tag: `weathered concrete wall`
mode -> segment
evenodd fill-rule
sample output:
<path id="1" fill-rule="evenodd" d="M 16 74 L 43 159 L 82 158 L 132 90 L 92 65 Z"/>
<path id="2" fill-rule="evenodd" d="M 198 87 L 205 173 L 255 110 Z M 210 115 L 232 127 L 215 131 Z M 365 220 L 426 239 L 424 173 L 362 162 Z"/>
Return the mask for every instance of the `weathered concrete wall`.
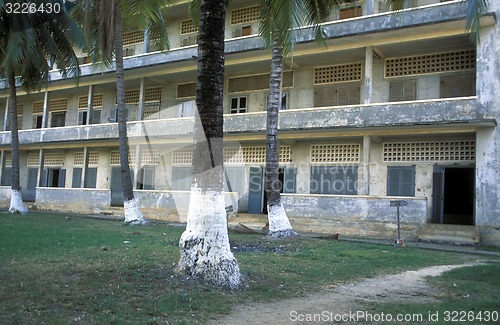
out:
<path id="1" fill-rule="evenodd" d="M 0 207 L 5 208 L 9 208 L 10 204 L 11 191 L 11 187 L 9 186 L 0 186 Z"/>
<path id="2" fill-rule="evenodd" d="M 476 176 L 476 225 L 481 226 L 500 227 L 500 127 L 479 129 L 477 133 Z M 483 114 L 495 117 L 498 122 L 500 118 L 500 97 L 498 93 L 500 86 L 500 29 L 497 22 L 496 26 L 483 27 L 480 36 L 480 41 L 477 47 L 477 82 L 479 109 Z M 489 1 L 489 11 L 495 12 L 496 16 L 500 18 L 500 1 Z"/>
<path id="3" fill-rule="evenodd" d="M 109 190 L 104 189 L 80 189 L 58 188 L 46 188 L 40 187 L 36 189 L 36 208 L 40 210 L 44 210 L 65 211 L 73 213 L 98 213 L 109 208 L 111 194 Z"/>
<path id="4" fill-rule="evenodd" d="M 351 196 L 309 195 L 283 194 L 282 200 L 288 215 L 294 221 L 294 225 L 298 230 L 316 232 L 338 232 L 344 235 L 383 237 L 390 237 L 397 233 L 397 220 L 396 207 L 390 207 L 390 200 L 407 200 L 408 205 L 400 208 L 402 234 L 407 238 L 415 238 L 417 234 L 417 229 L 426 224 L 427 199 L 423 198 L 393 197 Z"/>

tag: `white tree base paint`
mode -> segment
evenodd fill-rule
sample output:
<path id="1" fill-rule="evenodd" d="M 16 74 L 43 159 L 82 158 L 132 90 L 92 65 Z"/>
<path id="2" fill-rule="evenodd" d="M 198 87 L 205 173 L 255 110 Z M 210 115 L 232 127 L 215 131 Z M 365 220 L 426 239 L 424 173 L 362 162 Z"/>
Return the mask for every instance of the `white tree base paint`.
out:
<path id="1" fill-rule="evenodd" d="M 205 282 L 220 287 L 235 289 L 239 287 L 241 279 L 238 263 L 230 250 L 227 228 L 227 223 L 224 199 L 224 193 L 220 191 L 210 191 L 202 192 L 200 188 L 192 187 L 186 229 L 182 235 L 179 242 L 181 253 L 178 269 L 181 273 L 201 279 Z"/>
<path id="2" fill-rule="evenodd" d="M 11 198 L 9 212 L 12 213 L 28 214 L 28 209 L 23 202 L 21 192 L 17 190 L 11 190 Z"/>
<path id="3" fill-rule="evenodd" d="M 141 212 L 139 206 L 138 201 L 135 197 L 134 199 L 127 201 L 124 202 L 124 209 L 125 223 L 131 225 L 146 225 L 150 222 L 145 218 Z"/>
<path id="4" fill-rule="evenodd" d="M 273 205 L 267 205 L 268 211 L 269 229 L 268 236 L 273 238 L 288 237 L 294 237 L 299 235 L 293 230 L 285 211 L 284 206 L 280 203 L 281 204 L 277 206 Z"/>

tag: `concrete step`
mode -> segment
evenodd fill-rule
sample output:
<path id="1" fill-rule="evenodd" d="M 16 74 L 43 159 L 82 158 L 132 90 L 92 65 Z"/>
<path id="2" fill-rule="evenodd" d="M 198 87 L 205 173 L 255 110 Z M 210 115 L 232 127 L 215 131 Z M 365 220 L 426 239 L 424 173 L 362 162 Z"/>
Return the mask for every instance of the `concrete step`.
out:
<path id="1" fill-rule="evenodd" d="M 475 226 L 463 225 L 435 224 L 428 224 L 422 228 L 418 231 L 417 238 L 420 240 L 438 242 L 443 242 L 455 244 L 468 244 L 470 245 L 479 244 L 480 236 L 480 232 Z"/>

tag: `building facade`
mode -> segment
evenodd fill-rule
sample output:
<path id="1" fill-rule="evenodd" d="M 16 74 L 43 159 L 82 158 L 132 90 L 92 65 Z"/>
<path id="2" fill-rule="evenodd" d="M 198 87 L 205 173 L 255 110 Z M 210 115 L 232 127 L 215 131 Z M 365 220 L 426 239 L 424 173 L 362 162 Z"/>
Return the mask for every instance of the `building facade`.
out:
<path id="1" fill-rule="evenodd" d="M 283 79 L 283 103 L 279 118 L 281 178 L 284 204 L 295 229 L 301 230 L 381 237 L 394 236 L 396 229 L 396 212 L 390 201 L 403 200 L 409 204 L 401 208 L 402 231 L 407 238 L 451 237 L 464 229 L 472 242 L 500 245 L 500 131 L 497 125 L 500 109 L 500 29 L 495 18 L 500 12 L 500 3 L 492 0 L 482 20 L 480 43 L 471 42 L 464 32 L 467 7 L 462 1 L 419 0 L 395 2 L 392 8 L 385 8 L 382 1 L 364 0 L 341 8 L 322 24 L 329 38 L 325 47 L 314 43 L 310 27 L 296 30 L 297 43 L 290 58 L 286 58 Z M 23 198 L 37 208 L 89 213 L 105 212 L 123 203 L 119 167 L 115 77 L 113 70 L 99 71 L 81 52 L 82 76 L 79 81 L 64 78 L 54 69 L 47 90 L 29 95 L 20 93 L 18 101 L 21 159 L 21 182 Z M 188 1 L 176 1 L 167 18 L 171 49 L 157 52 L 142 32 L 131 31 L 124 34 L 124 45 L 130 160 L 136 193 L 146 217 L 178 221 L 184 219 L 189 199 L 192 131 L 195 113 L 196 47 L 197 28 L 188 15 Z M 227 204 L 235 221 L 265 213 L 266 205 L 263 188 L 265 153 L 266 101 L 269 83 L 270 55 L 258 34 L 260 7 L 257 1 L 234 0 L 229 4 L 226 23 L 225 114 L 225 161 Z M 10 174 L 10 135 L 7 119 L 8 92 L 6 81 L 0 81 L 0 108 L 4 122 L 0 136 L 1 204 L 8 206 Z"/>

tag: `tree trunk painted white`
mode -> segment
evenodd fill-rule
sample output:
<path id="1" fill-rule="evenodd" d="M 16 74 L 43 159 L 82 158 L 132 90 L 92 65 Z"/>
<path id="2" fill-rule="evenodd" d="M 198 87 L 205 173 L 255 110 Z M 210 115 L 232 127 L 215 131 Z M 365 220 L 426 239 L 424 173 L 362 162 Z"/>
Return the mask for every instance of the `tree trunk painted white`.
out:
<path id="1" fill-rule="evenodd" d="M 227 223 L 223 192 L 211 190 L 204 192 L 199 188 L 193 186 L 191 189 L 191 195 L 186 229 L 182 235 L 179 242 L 181 254 L 178 269 L 181 273 L 202 279 L 205 282 L 217 286 L 235 289 L 239 286 L 241 277 L 239 267 L 237 261 L 231 251 L 227 231 Z"/>
<path id="2" fill-rule="evenodd" d="M 293 230 L 285 211 L 284 206 L 280 203 L 279 205 L 267 205 L 268 210 L 268 214 L 269 226 L 268 236 L 273 238 L 288 237 L 294 237 L 299 235 Z"/>
<path id="3" fill-rule="evenodd" d="M 28 214 L 28 209 L 25 205 L 22 198 L 21 191 L 11 189 L 11 198 L 9 212 L 12 213 Z"/>
<path id="4" fill-rule="evenodd" d="M 124 202 L 124 211 L 125 221 L 123 221 L 127 224 L 134 225 L 146 225 L 149 223 L 148 221 L 143 215 L 140 210 L 138 201 L 135 197 L 134 199 L 127 201 Z"/>

